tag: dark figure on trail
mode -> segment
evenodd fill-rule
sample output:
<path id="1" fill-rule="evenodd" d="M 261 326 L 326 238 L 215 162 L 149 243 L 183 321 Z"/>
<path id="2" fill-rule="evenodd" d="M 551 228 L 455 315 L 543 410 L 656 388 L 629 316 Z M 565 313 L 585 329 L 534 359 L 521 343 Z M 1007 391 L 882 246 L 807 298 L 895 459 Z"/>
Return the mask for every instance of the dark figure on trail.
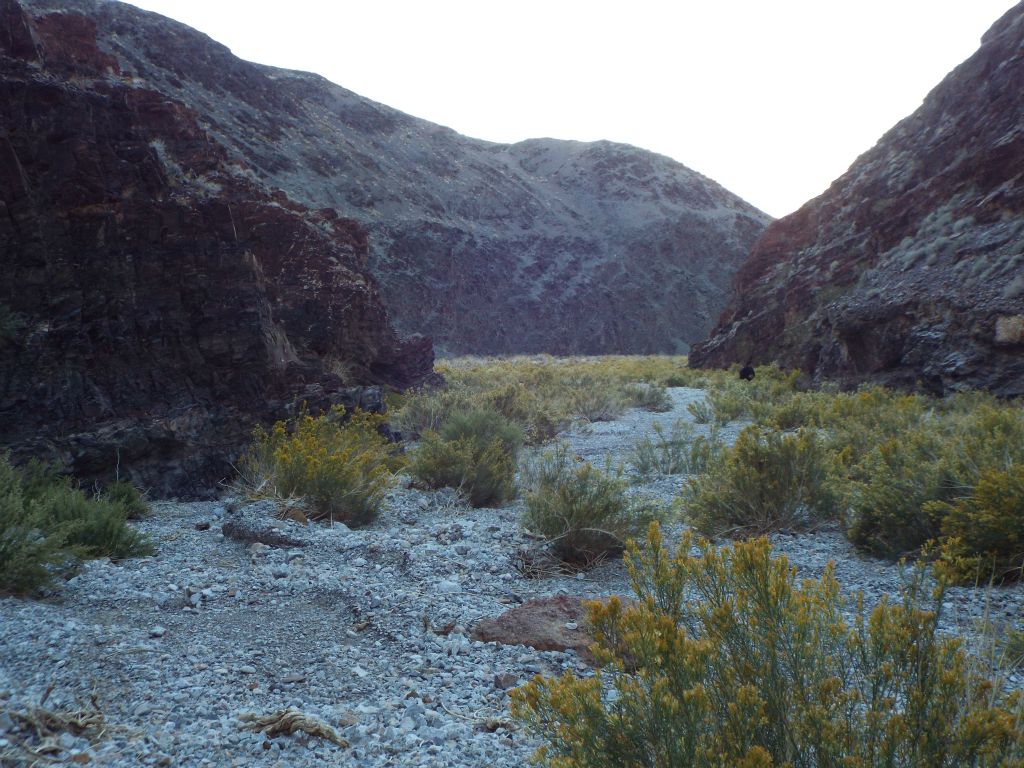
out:
<path id="1" fill-rule="evenodd" d="M 746 381 L 752 381 L 755 376 L 755 369 L 749 362 L 739 370 L 739 379 Z"/>

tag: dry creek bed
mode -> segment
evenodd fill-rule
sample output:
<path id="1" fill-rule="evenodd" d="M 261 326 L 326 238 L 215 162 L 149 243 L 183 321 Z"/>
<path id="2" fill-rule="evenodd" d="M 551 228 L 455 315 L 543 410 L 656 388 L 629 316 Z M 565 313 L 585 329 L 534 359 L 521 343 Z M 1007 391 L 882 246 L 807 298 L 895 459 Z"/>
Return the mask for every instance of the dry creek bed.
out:
<path id="1" fill-rule="evenodd" d="M 622 562 L 609 562 L 583 574 L 527 579 L 515 569 L 515 551 L 532 541 L 519 525 L 520 502 L 497 509 L 471 509 L 454 493 L 399 488 L 390 493 L 383 515 L 369 528 L 351 531 L 343 526 L 302 528 L 305 546 L 250 546 L 221 535 L 226 503 L 155 503 L 152 516 L 138 524 L 157 544 L 157 555 L 120 564 L 94 561 L 46 600 L 0 599 L 0 765 L 29 765 L 23 745 L 45 753 L 39 764 L 218 766 L 431 766 L 499 768 L 524 765 L 537 744 L 508 719 L 508 689 L 536 674 L 589 669 L 576 654 L 472 641 L 472 624 L 534 598 L 563 594 L 593 597 L 629 592 Z M 863 591 L 870 603 L 898 591 L 903 577 L 898 566 L 859 556 L 837 530 L 773 537 L 773 545 L 806 577 L 818 577 L 830 561 L 845 592 Z M 688 416 L 686 405 L 703 397 L 699 389 L 669 389 L 675 407 L 670 413 L 629 412 L 617 421 L 596 423 L 564 435 L 575 452 L 598 463 L 624 461 L 636 438 Z M 970 626 L 982 615 L 1019 624 L 1024 613 L 1024 588 L 992 590 L 951 589 L 943 619 L 949 632 Z M 50 712 L 102 712 L 103 732 L 93 739 L 59 731 L 44 743 L 26 739 L 22 715 L 41 705 Z M 347 746 L 301 733 L 275 737 L 242 728 L 244 713 L 266 714 L 291 707 L 332 726 Z M 685 480 L 660 476 L 637 487 L 670 501 Z M 669 525 L 669 539 L 682 527 Z M 733 439 L 739 426 L 724 430 Z"/>

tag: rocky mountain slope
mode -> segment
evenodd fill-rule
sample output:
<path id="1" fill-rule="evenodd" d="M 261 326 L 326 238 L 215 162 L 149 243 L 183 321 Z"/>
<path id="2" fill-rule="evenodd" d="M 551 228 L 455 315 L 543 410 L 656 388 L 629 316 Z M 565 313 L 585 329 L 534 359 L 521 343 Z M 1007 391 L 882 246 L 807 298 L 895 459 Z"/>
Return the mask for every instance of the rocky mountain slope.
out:
<path id="1" fill-rule="evenodd" d="M 201 113 L 127 73 L 99 41 L 93 17 L 34 6 L 28 14 L 13 0 L 0 0 L 0 444 L 20 458 L 35 454 L 64 460 L 82 479 L 127 476 L 156 495 L 203 493 L 225 476 L 255 422 L 281 418 L 296 398 L 316 406 L 366 399 L 364 391 L 345 389 L 345 383 L 411 385 L 431 373 L 433 356 L 429 340 L 400 341 L 389 324 L 379 293 L 367 270 L 367 234 L 359 225 L 328 210 L 316 212 L 255 180 L 204 128 Z"/>
<path id="2" fill-rule="evenodd" d="M 769 227 L 736 277 L 736 299 L 720 319 L 710 339 L 692 350 L 691 365 L 724 366 L 734 362 L 776 360 L 826 378 L 911 385 L 919 381 L 935 392 L 966 386 L 984 387 L 1005 395 L 1024 395 L 1024 6 L 1022 2 L 1005 14 L 984 37 L 980 49 L 929 94 L 920 108 L 890 131 L 822 195 Z"/>
<path id="3" fill-rule="evenodd" d="M 710 180 L 665 157 L 622 144 L 532 140 L 509 146 L 474 140 L 358 96 L 315 75 L 248 64 L 202 34 L 160 16 L 105 0 L 24 0 L 34 15 L 55 11 L 84 14 L 96 25 L 98 49 L 117 65 L 121 78 L 193 109 L 203 134 L 226 153 L 228 160 L 260 183 L 282 190 L 288 199 L 314 209 L 329 207 L 360 222 L 370 233 L 370 269 L 380 282 L 386 304 L 399 330 L 430 335 L 440 349 L 454 353 L 550 352 L 554 353 L 679 352 L 706 335 L 726 302 L 731 277 L 770 219 Z"/>

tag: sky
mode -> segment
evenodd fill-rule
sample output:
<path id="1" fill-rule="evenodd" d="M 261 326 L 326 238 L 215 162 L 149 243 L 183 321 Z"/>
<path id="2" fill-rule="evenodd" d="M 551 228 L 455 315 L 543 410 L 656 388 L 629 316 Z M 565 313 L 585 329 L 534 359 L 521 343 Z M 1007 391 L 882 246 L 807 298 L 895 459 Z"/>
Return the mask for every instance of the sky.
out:
<path id="1" fill-rule="evenodd" d="M 276 66 L 313 71 L 356 93 L 476 138 L 508 143 L 535 137 L 621 141 L 667 155 L 711 178 L 774 217 L 788 213 L 822 192 L 899 120 L 913 112 L 947 73 L 977 50 L 982 34 L 1014 4 L 1014 0 L 635 0 L 620 2 L 561 0 L 334 0 L 134 0 L 133 4 L 182 21 L 228 46 L 240 58 Z"/>

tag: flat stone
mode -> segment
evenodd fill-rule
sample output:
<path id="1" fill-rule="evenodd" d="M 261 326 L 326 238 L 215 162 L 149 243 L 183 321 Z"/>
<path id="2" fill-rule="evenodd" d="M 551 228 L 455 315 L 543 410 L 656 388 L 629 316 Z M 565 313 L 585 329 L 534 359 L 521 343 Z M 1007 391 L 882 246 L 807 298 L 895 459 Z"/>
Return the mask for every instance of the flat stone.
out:
<path id="1" fill-rule="evenodd" d="M 531 600 L 506 612 L 494 619 L 480 619 L 472 629 L 472 639 L 484 642 L 494 642 L 505 645 L 525 645 L 543 651 L 558 651 L 573 650 L 590 663 L 593 659 L 588 647 L 594 642 L 584 604 L 586 598 L 566 595 Z"/>

